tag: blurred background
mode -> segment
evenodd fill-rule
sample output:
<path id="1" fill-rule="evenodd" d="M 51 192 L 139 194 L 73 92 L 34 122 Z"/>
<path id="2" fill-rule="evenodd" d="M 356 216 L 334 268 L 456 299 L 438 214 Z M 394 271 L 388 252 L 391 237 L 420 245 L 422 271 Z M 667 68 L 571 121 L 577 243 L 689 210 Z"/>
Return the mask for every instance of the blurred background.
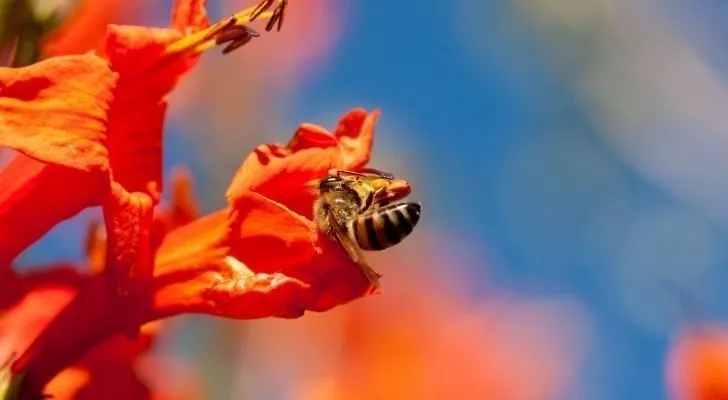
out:
<path id="1" fill-rule="evenodd" d="M 728 318 L 728 293 L 723 287 L 728 274 L 728 94 L 728 25 L 724 24 L 728 3 L 712 0 L 473 0 L 435 1 L 291 0 L 284 27 L 225 57 L 211 50 L 171 96 L 165 138 L 165 169 L 185 164 L 193 173 L 204 213 L 225 206 L 224 191 L 243 158 L 259 143 L 286 142 L 299 124 L 308 121 L 333 130 L 339 117 L 352 107 L 382 108 L 371 165 L 411 180 L 415 199 L 423 203 L 423 217 L 414 235 L 395 248 L 368 257 L 384 277 L 385 294 L 296 320 L 233 321 L 194 316 L 170 319 L 145 366 L 151 386 L 176 391 L 178 399 L 446 399 L 667 399 L 666 365 L 675 333 L 684 325 Z M 168 26 L 171 1 L 84 0 L 91 16 L 77 21 L 77 42 L 102 37 L 105 22 Z M 60 225 L 24 254 L 18 265 L 37 265 L 61 259 L 82 261 L 85 227 L 100 211 L 91 209 Z M 214 21 L 254 3 L 250 0 L 208 0 L 208 12 Z M 45 1 L 71 15 L 74 1 Z"/>

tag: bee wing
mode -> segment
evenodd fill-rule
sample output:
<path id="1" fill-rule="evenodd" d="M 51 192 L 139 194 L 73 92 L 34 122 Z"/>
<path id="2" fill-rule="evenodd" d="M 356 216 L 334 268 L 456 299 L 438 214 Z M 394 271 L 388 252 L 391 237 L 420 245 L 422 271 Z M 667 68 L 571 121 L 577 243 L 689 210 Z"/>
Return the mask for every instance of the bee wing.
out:
<path id="1" fill-rule="evenodd" d="M 343 229 L 336 221 L 330 209 L 327 213 L 328 222 L 331 227 L 336 239 L 341 245 L 354 263 L 362 272 L 376 290 L 380 290 L 379 278 L 382 276 L 372 269 L 365 260 L 363 255 L 358 247 L 343 230 Z"/>

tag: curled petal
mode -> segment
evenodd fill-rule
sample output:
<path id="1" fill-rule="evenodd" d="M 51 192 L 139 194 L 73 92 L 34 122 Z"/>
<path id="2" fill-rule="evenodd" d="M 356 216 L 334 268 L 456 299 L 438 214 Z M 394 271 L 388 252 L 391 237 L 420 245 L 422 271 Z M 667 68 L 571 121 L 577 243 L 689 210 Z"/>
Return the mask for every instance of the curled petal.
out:
<path id="1" fill-rule="evenodd" d="M 342 116 L 336 129 L 335 134 L 340 143 L 342 158 L 342 168 L 357 169 L 362 167 L 370 161 L 370 153 L 373 142 L 373 135 L 374 127 L 379 117 L 380 111 L 378 110 L 368 113 L 362 109 L 356 109 Z"/>
<path id="2" fill-rule="evenodd" d="M 232 239 L 230 243 L 230 254 L 256 273 L 274 274 L 280 272 L 291 278 L 296 279 L 311 286 L 303 308 L 314 311 L 323 311 L 366 295 L 371 288 L 368 281 L 336 242 L 318 230 L 314 224 L 280 204 L 253 192 L 248 192 L 240 196 L 231 217 Z"/>
<path id="3" fill-rule="evenodd" d="M 195 56 L 191 58 L 174 56 L 168 58 L 165 52 L 166 46 L 184 37 L 178 30 L 163 28 L 153 28 L 134 26 L 110 25 L 107 32 L 106 55 L 113 70 L 120 73 L 120 85 L 126 85 L 123 89 L 123 96 L 139 99 L 153 99 L 157 101 L 174 87 L 181 76 L 192 67 L 199 57 Z"/>
<path id="4" fill-rule="evenodd" d="M 362 109 L 354 109 L 342 117 L 334 134 L 330 134 L 323 128 L 315 125 L 305 124 L 300 126 L 288 146 L 274 145 L 259 146 L 245 161 L 234 177 L 226 195 L 230 204 L 235 207 L 240 196 L 247 191 L 253 191 L 280 202 L 301 215 L 310 218 L 313 195 L 306 187 L 306 182 L 323 177 L 331 168 L 346 169 L 357 169 L 363 167 L 369 160 L 373 137 L 374 127 L 379 115 L 378 109 L 370 113 Z"/>
<path id="5" fill-rule="evenodd" d="M 108 168 L 108 154 L 105 146 L 107 113 L 117 78 L 104 60 L 94 55 L 56 57 L 22 68 L 0 68 L 0 147 L 11 147 L 40 161 L 86 171 L 100 171 Z"/>
<path id="6" fill-rule="evenodd" d="M 270 274 L 263 273 L 255 274 L 234 258 L 229 257 L 224 261 L 229 264 L 231 275 L 220 275 L 216 281 L 204 295 L 209 301 L 215 303 L 216 313 L 228 318 L 251 319 L 270 317 L 277 317 L 294 318 L 302 316 L 305 310 L 305 306 L 309 285 L 280 273 Z"/>
<path id="7" fill-rule="evenodd" d="M 290 282 L 301 282 L 306 288 L 305 295 L 302 289 L 286 303 L 280 303 L 285 297 L 274 300 L 276 310 L 296 310 L 302 307 L 314 311 L 323 311 L 366 295 L 371 288 L 368 281 L 336 242 L 316 229 L 312 222 L 293 212 L 282 205 L 253 192 L 242 194 L 235 209 L 220 211 L 202 218 L 172 232 L 166 237 L 157 252 L 155 263 L 155 294 L 154 309 L 157 317 L 174 315 L 183 312 L 204 313 L 232 318 L 256 318 L 255 314 L 245 317 L 242 311 L 231 314 L 231 309 L 210 300 L 210 282 L 217 282 L 212 293 L 220 293 L 223 287 L 233 288 L 255 275 L 290 279 Z M 237 310 L 248 310 L 242 303 L 237 305 Z M 220 279 L 231 286 L 220 285 Z"/>
<path id="8" fill-rule="evenodd" d="M 334 136 L 324 128 L 320 126 L 312 124 L 302 124 L 294 134 L 294 135 L 287 145 L 288 149 L 294 152 L 304 150 L 310 148 L 325 148 L 338 146 L 338 141 L 335 136 Z"/>

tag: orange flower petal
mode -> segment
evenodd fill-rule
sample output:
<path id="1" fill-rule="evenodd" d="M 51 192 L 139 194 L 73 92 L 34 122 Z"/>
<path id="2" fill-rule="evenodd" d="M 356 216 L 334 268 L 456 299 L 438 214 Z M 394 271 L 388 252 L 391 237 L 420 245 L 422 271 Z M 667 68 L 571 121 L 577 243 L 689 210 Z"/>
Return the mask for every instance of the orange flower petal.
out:
<path id="1" fill-rule="evenodd" d="M 309 124 L 302 124 L 287 147 L 279 145 L 260 145 L 245 161 L 234 177 L 226 195 L 230 204 L 235 207 L 238 198 L 248 191 L 253 191 L 275 200 L 307 218 L 311 217 L 311 206 L 314 196 L 305 186 L 305 182 L 322 177 L 332 168 L 345 169 L 357 169 L 363 167 L 369 160 L 373 140 L 374 126 L 379 116 L 378 110 L 369 113 L 362 109 L 354 109 L 342 117 L 334 134 L 329 134 L 324 128 Z"/>
<path id="2" fill-rule="evenodd" d="M 22 252 L 59 222 L 74 216 L 83 209 L 98 203 L 98 187 L 102 187 L 103 177 L 99 174 L 88 174 L 84 172 L 60 166 L 42 163 L 22 154 L 18 154 L 0 172 L 0 209 L 0 270 L 7 266 Z"/>
<path id="3" fill-rule="evenodd" d="M 170 57 L 168 63 L 160 63 L 161 59 L 165 58 L 165 47 L 183 37 L 182 33 L 174 29 L 133 26 L 109 25 L 105 53 L 112 69 L 120 73 L 120 85 L 127 85 L 124 89 L 124 96 L 158 101 L 172 89 L 182 74 L 192 67 L 199 56 L 191 57 Z"/>
<path id="4" fill-rule="evenodd" d="M 155 312 L 165 316 L 183 312 L 205 313 L 233 318 L 260 318 L 271 310 L 278 311 L 267 316 L 293 315 L 304 310 L 323 311 L 364 296 L 370 288 L 369 283 L 336 242 L 316 229 L 312 222 L 273 201 L 253 192 L 247 192 L 240 197 L 235 210 L 221 211 L 204 217 L 170 233 L 158 249 L 155 265 L 155 280 L 158 284 L 155 301 Z M 271 294 L 266 305 L 259 304 L 256 313 L 245 315 L 251 310 L 242 299 L 256 296 L 247 296 L 251 282 L 257 282 L 253 286 L 267 293 L 271 288 L 259 283 L 278 281 L 305 286 L 306 290 L 289 290 L 281 288 L 278 294 Z M 219 284 L 210 292 L 209 281 L 221 281 L 229 285 Z M 174 281 L 162 278 L 178 276 Z M 236 292 L 238 286 L 246 289 Z"/>
<path id="5" fill-rule="evenodd" d="M 162 132 L 167 105 L 164 98 L 197 61 L 200 55 L 176 55 L 170 58 L 165 51 L 167 46 L 182 37 L 182 33 L 173 29 L 158 29 L 130 26 L 109 26 L 106 51 L 111 68 L 120 74 L 119 84 L 109 117 L 108 142 L 113 182 L 111 194 L 107 196 L 103 205 L 108 237 L 107 275 L 110 281 L 111 301 L 122 311 L 136 315 L 151 294 L 152 268 L 152 231 L 154 223 L 153 206 L 158 203 L 162 186 Z M 184 14 L 189 23 L 205 25 L 206 18 L 203 4 L 181 1 L 176 4 L 175 14 L 181 19 Z M 127 333 L 131 337 L 135 336 L 137 327 L 132 325 Z M 139 318 L 130 318 L 135 325 Z M 194 30 L 199 26 L 189 26 Z"/>
<path id="6" fill-rule="evenodd" d="M 200 55 L 166 55 L 165 48 L 183 36 L 180 30 L 187 28 L 193 32 L 209 25 L 204 8 L 205 1 L 179 0 L 173 11 L 176 29 L 166 29 L 111 25 L 108 29 L 106 52 L 111 68 L 120 74 L 119 87 L 109 116 L 108 143 L 114 179 L 130 192 L 137 191 L 149 193 L 157 202 L 161 184 L 162 131 L 167 105 L 164 99 L 180 80 L 198 61 Z"/>
<path id="7" fill-rule="evenodd" d="M 151 238 L 153 223 L 153 201 L 147 194 L 137 192 L 129 193 L 118 184 L 113 182 L 111 199 L 105 203 L 104 210 L 107 232 L 107 257 L 106 264 L 111 267 L 106 269 L 110 282 L 113 295 L 110 300 L 119 312 L 126 314 L 132 323 L 127 333 L 133 338 L 138 332 L 138 324 L 141 319 L 140 313 L 145 307 L 148 297 L 151 292 L 153 269 L 152 243 Z"/>
<path id="8" fill-rule="evenodd" d="M 103 142 L 106 138 L 107 110 L 112 99 L 112 90 L 116 85 L 117 75 L 111 71 L 105 61 L 93 55 L 83 55 L 52 58 L 23 68 L 0 68 L 0 125 L 2 129 L 0 136 L 0 147 L 10 147 L 41 161 L 87 171 L 98 171 L 108 169 L 108 155 Z"/>
<path id="9" fill-rule="evenodd" d="M 87 171 L 108 171 L 110 164 L 113 168 L 112 178 L 128 192 L 147 193 L 156 204 L 161 190 L 162 129 L 166 106 L 163 98 L 196 61 L 198 56 L 172 57 L 168 63 L 161 62 L 166 45 L 181 37 L 181 32 L 169 29 L 111 26 L 107 40 L 108 63 L 93 55 L 58 57 L 25 68 L 0 70 L 0 121 L 5 129 L 0 138 L 0 145 L 14 148 L 44 162 Z M 103 177 L 73 176 L 71 172 L 26 162 L 27 172 L 16 168 L 5 169 L 3 175 L 16 190 L 5 191 L 5 200 L 0 205 L 0 239 L 7 238 L 0 254 L 0 266 L 8 265 L 17 255 L 57 223 L 99 200 L 108 188 Z M 179 1 L 177 15 L 185 15 L 193 30 L 205 25 L 204 2 Z M 69 182 L 75 182 L 80 190 L 65 195 L 62 202 L 53 195 L 70 190 L 54 191 Z M 13 227 L 20 226 L 18 218 L 35 222 L 13 238 Z M 58 180 L 45 188 L 33 182 L 49 183 L 49 176 Z M 30 217 L 29 213 L 34 210 L 41 215 Z M 52 201 L 52 207 L 42 207 Z"/>
<path id="10" fill-rule="evenodd" d="M 232 222 L 233 236 L 231 243 L 230 255 L 241 261 L 254 272 L 272 274 L 280 271 L 287 276 L 305 283 L 310 286 L 308 297 L 301 300 L 305 309 L 316 311 L 324 311 L 336 306 L 364 296 L 370 288 L 369 282 L 336 242 L 325 234 L 319 231 L 312 222 L 292 212 L 284 206 L 256 193 L 248 192 L 238 198 Z"/>
<path id="11" fill-rule="evenodd" d="M 130 192 L 143 192 L 151 196 L 155 203 L 159 200 L 160 193 L 162 189 L 162 141 L 163 123 L 167 104 L 158 99 L 154 102 L 146 102 L 140 98 L 138 103 L 131 99 L 125 104 L 116 104 L 122 102 L 114 102 L 114 107 L 110 110 L 109 135 L 108 144 L 113 180 L 121 184 L 124 189 Z"/>
<path id="12" fill-rule="evenodd" d="M 339 141 L 341 150 L 342 162 L 342 168 L 357 169 L 362 167 L 370 161 L 370 153 L 373 142 L 373 135 L 374 127 L 381 111 L 377 110 L 369 113 L 362 109 L 355 109 L 346 114 L 341 118 L 334 134 Z"/>
<path id="13" fill-rule="evenodd" d="M 144 309 L 143 321 L 150 321 L 183 313 L 202 313 L 230 318 L 251 319 L 270 317 L 294 318 L 302 315 L 305 310 L 323 311 L 370 294 L 370 284 L 334 240 L 314 229 L 311 222 L 281 205 L 253 192 L 240 195 L 236 211 L 224 210 L 204 217 L 171 232 L 164 240 L 156 254 L 154 268 L 154 297 L 152 306 Z M 32 393 L 39 392 L 48 380 L 82 353 L 128 327 L 130 322 L 110 306 L 105 282 L 96 276 L 87 283 L 76 297 L 41 335 L 15 365 L 15 371 L 26 370 L 23 390 Z"/>
<path id="14" fill-rule="evenodd" d="M 109 154 L 113 168 L 113 179 L 130 192 L 138 191 L 150 194 L 156 203 L 162 187 L 162 143 L 163 123 L 166 110 L 166 103 L 163 99 L 190 66 L 185 62 L 181 64 L 176 60 L 162 70 L 153 70 L 163 55 L 165 46 L 182 36 L 179 32 L 169 29 L 158 29 L 130 26 L 115 26 L 111 25 L 107 40 L 107 55 L 112 69 L 120 74 L 119 87 L 109 115 L 108 140 Z"/>
<path id="15" fill-rule="evenodd" d="M 79 286 L 84 281 L 85 277 L 79 274 L 78 269 L 75 265 L 69 264 L 55 264 L 49 268 L 45 267 L 42 271 L 25 274 L 20 274 L 13 270 L 6 270 L 0 277 L 0 285 L 4 286 L 0 294 L 0 310 L 4 310 L 12 306 L 28 294 L 39 288 L 50 287 L 69 287 L 74 288 Z"/>
<path id="16" fill-rule="evenodd" d="M 8 355 L 25 351 L 29 346 L 64 308 L 71 303 L 79 288 L 87 281 L 88 277 L 81 277 L 76 270 L 70 266 L 59 265 L 40 272 L 22 275 L 15 274 L 11 277 L 15 294 L 10 308 L 0 317 L 0 355 Z M 51 381 L 44 392 L 51 394 L 56 398 L 66 395 L 70 398 L 87 394 L 94 398 L 130 398 L 117 396 L 122 393 L 130 393 L 126 390 L 138 379 L 133 372 L 133 363 L 138 356 L 148 351 L 158 334 L 159 323 L 151 323 L 143 327 L 139 340 L 131 341 L 117 335 L 108 339 L 85 354 L 78 362 L 60 374 Z M 107 392 L 116 386 L 115 396 L 94 397 L 91 393 Z M 89 376 L 83 379 L 72 371 L 85 371 Z M 106 385 L 99 385 L 103 380 Z"/>
<path id="17" fill-rule="evenodd" d="M 210 26 L 210 22 L 206 15 L 206 0 L 177 0 L 172 11 L 172 27 L 181 32 L 187 34 L 192 33 Z"/>
<path id="18" fill-rule="evenodd" d="M 82 285 L 85 278 L 79 274 L 76 268 L 71 265 L 55 265 L 43 271 L 20 275 L 14 272 L 5 273 L 2 282 L 13 290 L 7 292 L 3 291 L 0 303 L 4 309 L 0 319 L 0 357 L 4 360 L 10 359 L 13 354 L 20 354 L 28 349 L 34 339 L 39 336 L 61 310 L 72 301 L 78 287 Z"/>
<path id="19" fill-rule="evenodd" d="M 4 313 L 0 323 L 0 355 L 4 360 L 19 352 L 25 351 L 36 337 L 47 327 L 60 310 L 70 303 L 75 292 L 74 288 L 55 285 L 35 288 L 32 292 L 25 294 L 18 303 Z"/>

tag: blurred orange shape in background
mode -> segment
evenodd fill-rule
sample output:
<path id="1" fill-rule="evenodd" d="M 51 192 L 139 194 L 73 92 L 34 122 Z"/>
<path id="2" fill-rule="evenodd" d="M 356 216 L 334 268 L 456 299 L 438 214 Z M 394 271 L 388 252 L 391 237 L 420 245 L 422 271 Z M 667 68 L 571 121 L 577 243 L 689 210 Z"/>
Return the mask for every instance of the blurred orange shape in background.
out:
<path id="1" fill-rule="evenodd" d="M 107 25 L 114 23 L 124 23 L 139 11 L 140 5 L 140 0 L 105 0 L 101 1 L 95 0 L 56 0 L 56 2 L 72 2 L 74 8 L 66 20 L 60 26 L 44 39 L 43 46 L 43 58 L 73 54 L 81 54 L 94 49 L 99 55 L 104 50 Z"/>
<path id="2" fill-rule="evenodd" d="M 392 282 L 383 296 L 296 321 L 294 329 L 289 322 L 266 321 L 246 329 L 246 339 L 240 361 L 242 374 L 253 374 L 251 380 L 260 381 L 269 375 L 271 384 L 290 378 L 295 389 L 284 397 L 301 400 L 414 399 L 486 399 L 537 400 L 566 398 L 576 388 L 581 364 L 590 336 L 590 329 L 583 310 L 571 301 L 520 298 L 506 293 L 493 293 L 477 299 L 468 296 L 470 278 L 454 267 L 458 262 L 433 251 L 416 250 L 447 248 L 447 239 L 437 240 L 422 226 L 408 246 L 401 246 L 393 257 L 381 258 L 370 256 L 377 267 L 386 271 Z M 238 396 L 263 396 L 269 392 L 248 392 L 244 386 Z M 449 259 L 448 266 L 435 267 L 434 260 Z"/>
<path id="3" fill-rule="evenodd" d="M 20 275 L 12 273 L 4 277 L 4 283 L 10 284 L 14 289 L 13 293 L 6 293 L 1 300 L 4 311 L 0 320 L 0 358 L 7 359 L 28 346 L 73 298 L 80 287 L 87 283 L 89 278 L 78 274 L 75 267 L 68 265 L 53 265 L 48 270 Z M 154 322 L 144 326 L 139 337 L 132 341 L 120 336 L 112 337 L 93 349 L 58 375 L 48 384 L 47 389 L 57 400 L 93 398 L 118 399 L 142 399 L 149 392 L 134 371 L 136 359 L 149 350 L 158 333 L 159 323 Z"/>
<path id="4" fill-rule="evenodd" d="M 667 356 L 666 365 L 666 377 L 667 387 L 672 399 L 679 400 L 728 400 L 728 327 L 718 323 L 696 326 L 688 326 L 677 332 L 671 343 Z"/>

